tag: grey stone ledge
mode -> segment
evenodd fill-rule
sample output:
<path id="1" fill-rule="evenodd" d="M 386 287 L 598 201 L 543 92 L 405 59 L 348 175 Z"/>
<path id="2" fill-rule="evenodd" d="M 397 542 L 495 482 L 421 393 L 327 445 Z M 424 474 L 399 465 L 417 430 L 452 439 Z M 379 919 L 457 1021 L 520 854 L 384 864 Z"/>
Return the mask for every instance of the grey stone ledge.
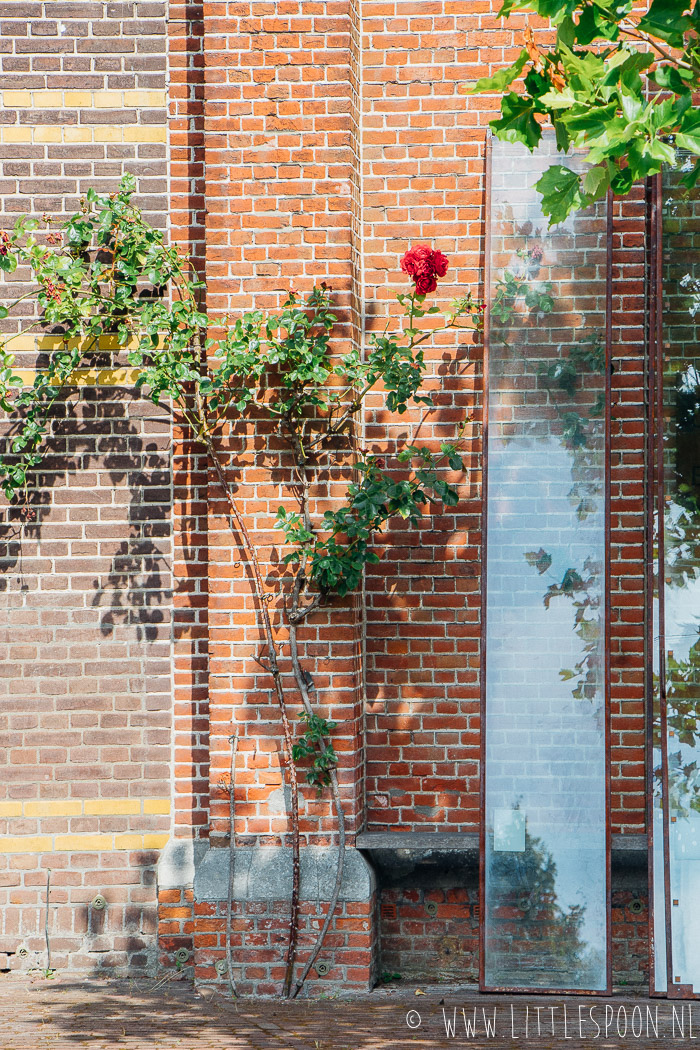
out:
<path id="1" fill-rule="evenodd" d="M 161 852 L 157 866 L 157 877 L 159 889 L 165 889 L 191 887 L 193 883 L 196 868 L 201 859 L 208 848 L 208 843 L 204 840 L 194 840 L 187 838 L 170 838 Z"/>
<path id="2" fill-rule="evenodd" d="M 357 848 L 365 851 L 383 867 L 387 865 L 389 854 L 394 854 L 398 859 L 411 857 L 415 861 L 443 857 L 446 862 L 449 854 L 460 854 L 465 861 L 477 862 L 479 854 L 479 835 L 475 832 L 460 833 L 456 832 L 423 832 L 374 831 L 361 833 L 356 836 Z M 647 834 L 613 834 L 611 845 L 611 862 L 615 868 L 640 868 L 647 865 Z"/>
<path id="3" fill-rule="evenodd" d="M 234 852 L 234 900 L 264 901 L 289 899 L 292 891 L 292 852 L 290 847 L 239 847 Z M 335 883 L 337 847 L 305 847 L 301 850 L 300 867 L 300 894 L 302 900 L 329 900 Z M 194 896 L 196 901 L 217 901 L 227 899 L 229 874 L 229 850 L 225 848 L 209 848 L 196 866 L 194 877 Z M 357 849 L 346 849 L 340 901 L 369 901 L 376 885 L 372 867 Z"/>

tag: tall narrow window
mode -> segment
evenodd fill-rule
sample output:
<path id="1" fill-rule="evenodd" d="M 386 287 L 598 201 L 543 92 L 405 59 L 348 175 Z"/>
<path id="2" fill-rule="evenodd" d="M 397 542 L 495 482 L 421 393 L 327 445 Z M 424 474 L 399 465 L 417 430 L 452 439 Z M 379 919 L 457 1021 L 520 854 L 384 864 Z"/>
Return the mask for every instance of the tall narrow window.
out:
<path id="1" fill-rule="evenodd" d="M 575 166 L 576 160 L 559 156 L 551 138 L 536 152 L 494 140 L 491 147 L 488 254 L 489 310 L 486 373 L 486 552 L 484 582 L 485 647 L 482 688 L 482 988 L 509 990 L 607 990 L 609 986 L 609 831 L 607 820 L 606 538 L 608 335 L 608 234 L 605 202 L 549 230 L 534 183 L 552 163 Z"/>
<path id="2" fill-rule="evenodd" d="M 653 704 L 652 712 L 651 827 L 653 842 L 652 933 L 652 992 L 677 997 L 700 995 L 700 660 L 700 359 L 697 352 L 700 333 L 700 190 L 687 191 L 680 182 L 691 161 L 675 170 L 668 170 L 655 185 L 655 220 L 652 239 L 653 328 L 651 367 L 654 411 L 651 465 L 654 497 Z"/>

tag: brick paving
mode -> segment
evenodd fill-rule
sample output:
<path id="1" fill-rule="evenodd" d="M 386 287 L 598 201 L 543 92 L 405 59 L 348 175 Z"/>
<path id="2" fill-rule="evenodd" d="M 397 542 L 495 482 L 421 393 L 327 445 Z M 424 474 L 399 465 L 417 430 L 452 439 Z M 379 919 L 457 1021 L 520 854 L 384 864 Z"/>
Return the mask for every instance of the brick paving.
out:
<path id="1" fill-rule="evenodd" d="M 0 978 L 0 1050 L 39 1050 L 69 1047 L 182 1050 L 396 1050 L 470 1045 L 476 1048 L 528 1046 L 541 1050 L 599 1047 L 612 1050 L 630 1045 L 643 1048 L 667 1046 L 692 1047 L 700 1036 L 700 1004 L 619 996 L 608 998 L 541 996 L 478 996 L 472 987 L 394 987 L 341 999 L 332 995 L 311 1001 L 245 1000 L 234 1002 L 207 988 L 198 994 L 187 981 L 81 979 L 59 974 L 49 981 L 38 975 L 8 975 Z M 485 1034 L 484 1019 L 494 1025 L 493 1034 Z M 446 1030 L 445 1020 L 455 1023 L 454 1034 Z M 465 1022 L 476 1026 L 470 1033 Z"/>

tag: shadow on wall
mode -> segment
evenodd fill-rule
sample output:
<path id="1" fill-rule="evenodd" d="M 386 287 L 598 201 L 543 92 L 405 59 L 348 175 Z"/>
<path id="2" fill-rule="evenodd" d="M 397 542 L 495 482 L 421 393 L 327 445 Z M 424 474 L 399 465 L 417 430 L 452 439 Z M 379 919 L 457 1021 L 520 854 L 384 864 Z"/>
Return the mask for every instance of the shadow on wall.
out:
<path id="1" fill-rule="evenodd" d="M 26 507 L 6 506 L 0 512 L 0 588 L 3 592 L 0 634 L 8 657 L 2 675 L 11 735 L 4 784 L 9 799 L 139 801 L 139 809 L 87 810 L 64 819 L 23 815 L 9 822 L 2 835 L 43 837 L 31 854 L 21 842 L 0 856 L 0 969 L 45 965 L 43 936 L 46 868 L 52 868 L 50 930 L 53 966 L 94 971 L 154 972 L 156 961 L 156 841 L 166 837 L 170 819 L 163 809 L 144 805 L 170 798 L 171 687 L 172 637 L 181 642 L 179 652 L 204 645 L 200 639 L 189 640 L 189 620 L 173 619 L 171 444 L 169 415 L 129 388 L 88 387 L 70 391 L 57 410 L 45 457 L 31 482 Z M 186 532 L 180 538 L 177 591 L 188 586 L 188 573 L 202 574 Z M 89 903 L 103 891 L 109 904 L 98 914 Z M 25 960 L 16 956 L 22 944 L 30 953 Z M 61 845 L 50 837 L 66 833 Z"/>
<path id="2" fill-rule="evenodd" d="M 42 573 L 71 575 L 67 559 L 73 558 L 76 574 L 86 578 L 89 571 L 82 557 L 90 557 L 93 567 L 91 607 L 101 610 L 99 622 L 102 635 L 110 635 L 117 623 L 135 627 L 138 641 L 153 641 L 166 618 L 164 611 L 170 604 L 172 595 L 169 550 L 171 531 L 170 458 L 167 414 L 131 390 L 116 388 L 84 388 L 78 398 L 69 397 L 57 407 L 44 457 L 30 484 L 25 506 L 7 506 L 0 528 L 0 590 L 9 591 L 15 578 L 22 593 L 31 590 Z"/>
<path id="3" fill-rule="evenodd" d="M 461 424 L 466 421 L 462 456 L 466 469 L 464 476 L 452 475 L 448 479 L 459 488 L 460 502 L 456 507 L 428 507 L 417 528 L 397 518 L 376 542 L 383 558 L 367 571 L 367 829 L 408 828 L 461 831 L 478 823 L 478 779 L 478 730 L 473 720 L 478 717 L 478 648 L 480 585 L 480 448 L 482 346 L 471 336 L 454 349 L 441 347 L 436 353 L 434 378 L 425 385 L 436 393 L 435 406 L 415 429 L 379 408 L 368 425 L 368 436 L 386 432 L 396 441 L 413 432 L 414 444 L 452 442 Z"/>

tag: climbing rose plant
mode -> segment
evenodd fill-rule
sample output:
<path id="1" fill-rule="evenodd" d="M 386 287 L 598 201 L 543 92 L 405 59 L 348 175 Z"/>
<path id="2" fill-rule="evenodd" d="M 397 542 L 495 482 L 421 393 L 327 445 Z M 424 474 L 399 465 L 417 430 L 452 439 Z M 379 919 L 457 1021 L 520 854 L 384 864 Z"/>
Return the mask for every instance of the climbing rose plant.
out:
<path id="1" fill-rule="evenodd" d="M 317 715 L 311 701 L 312 681 L 299 651 L 298 628 L 322 608 L 332 607 L 361 585 L 365 566 L 379 561 L 373 542 L 394 516 L 416 526 L 428 506 L 458 504 L 454 479 L 463 471 L 461 426 L 450 442 L 417 445 L 409 435 L 401 447 L 358 448 L 354 430 L 368 393 L 381 390 L 387 410 L 402 415 L 413 407 L 430 414 L 435 391 L 427 390 L 424 346 L 438 331 L 482 328 L 483 304 L 468 294 L 456 300 L 437 325 L 439 308 L 424 301 L 447 271 L 448 259 L 440 252 L 420 244 L 407 251 L 400 265 L 411 280 L 410 290 L 397 296 L 403 312 L 398 329 L 369 334 L 366 345 L 335 354 L 331 346 L 336 319 L 331 289 L 322 284 L 305 295 L 291 291 L 278 312 L 248 311 L 232 319 L 208 316 L 203 301 L 205 287 L 188 259 L 147 222 L 134 202 L 135 179 L 126 175 L 118 192 L 106 197 L 89 191 L 78 212 L 58 229 L 52 220 L 18 219 L 12 231 L 0 233 L 0 267 L 11 279 L 16 270 L 30 290 L 0 306 L 0 318 L 6 318 L 21 300 L 35 300 L 40 318 L 27 326 L 61 334 L 63 342 L 27 388 L 14 368 L 11 334 L 0 341 L 0 406 L 14 426 L 8 449 L 0 458 L 0 478 L 7 499 L 30 504 L 32 472 L 49 448 L 54 407 L 72 384 L 75 369 L 92 363 L 102 335 L 115 336 L 137 374 L 136 383 L 158 405 L 170 407 L 208 458 L 225 498 L 232 538 L 250 568 L 261 638 L 260 663 L 267 668 L 279 707 L 285 774 L 289 784 L 293 882 L 283 994 L 296 996 L 316 959 L 337 905 L 343 875 L 345 827 L 332 734 L 336 724 Z M 338 861 L 330 904 L 315 944 L 299 973 L 294 974 L 299 915 L 299 796 L 296 761 L 302 764 L 308 782 L 320 790 L 329 787 L 337 823 Z M 284 439 L 288 471 L 279 486 L 280 576 L 266 576 L 255 537 L 251 535 L 241 510 L 244 481 L 234 483 L 226 468 L 232 426 L 245 447 L 255 434 Z M 310 495 L 315 480 L 330 471 L 347 481 L 345 497 L 321 514 Z M 230 781 L 231 865 L 235 863 L 234 783 L 237 736 L 233 733 Z M 282 660 L 290 665 L 297 692 L 291 698 L 282 677 Z M 300 708 L 300 730 L 295 733 L 288 713 L 291 701 Z M 228 977 L 235 995 L 230 946 L 231 889 L 229 889 Z M 281 647 L 281 631 L 289 640 Z"/>

